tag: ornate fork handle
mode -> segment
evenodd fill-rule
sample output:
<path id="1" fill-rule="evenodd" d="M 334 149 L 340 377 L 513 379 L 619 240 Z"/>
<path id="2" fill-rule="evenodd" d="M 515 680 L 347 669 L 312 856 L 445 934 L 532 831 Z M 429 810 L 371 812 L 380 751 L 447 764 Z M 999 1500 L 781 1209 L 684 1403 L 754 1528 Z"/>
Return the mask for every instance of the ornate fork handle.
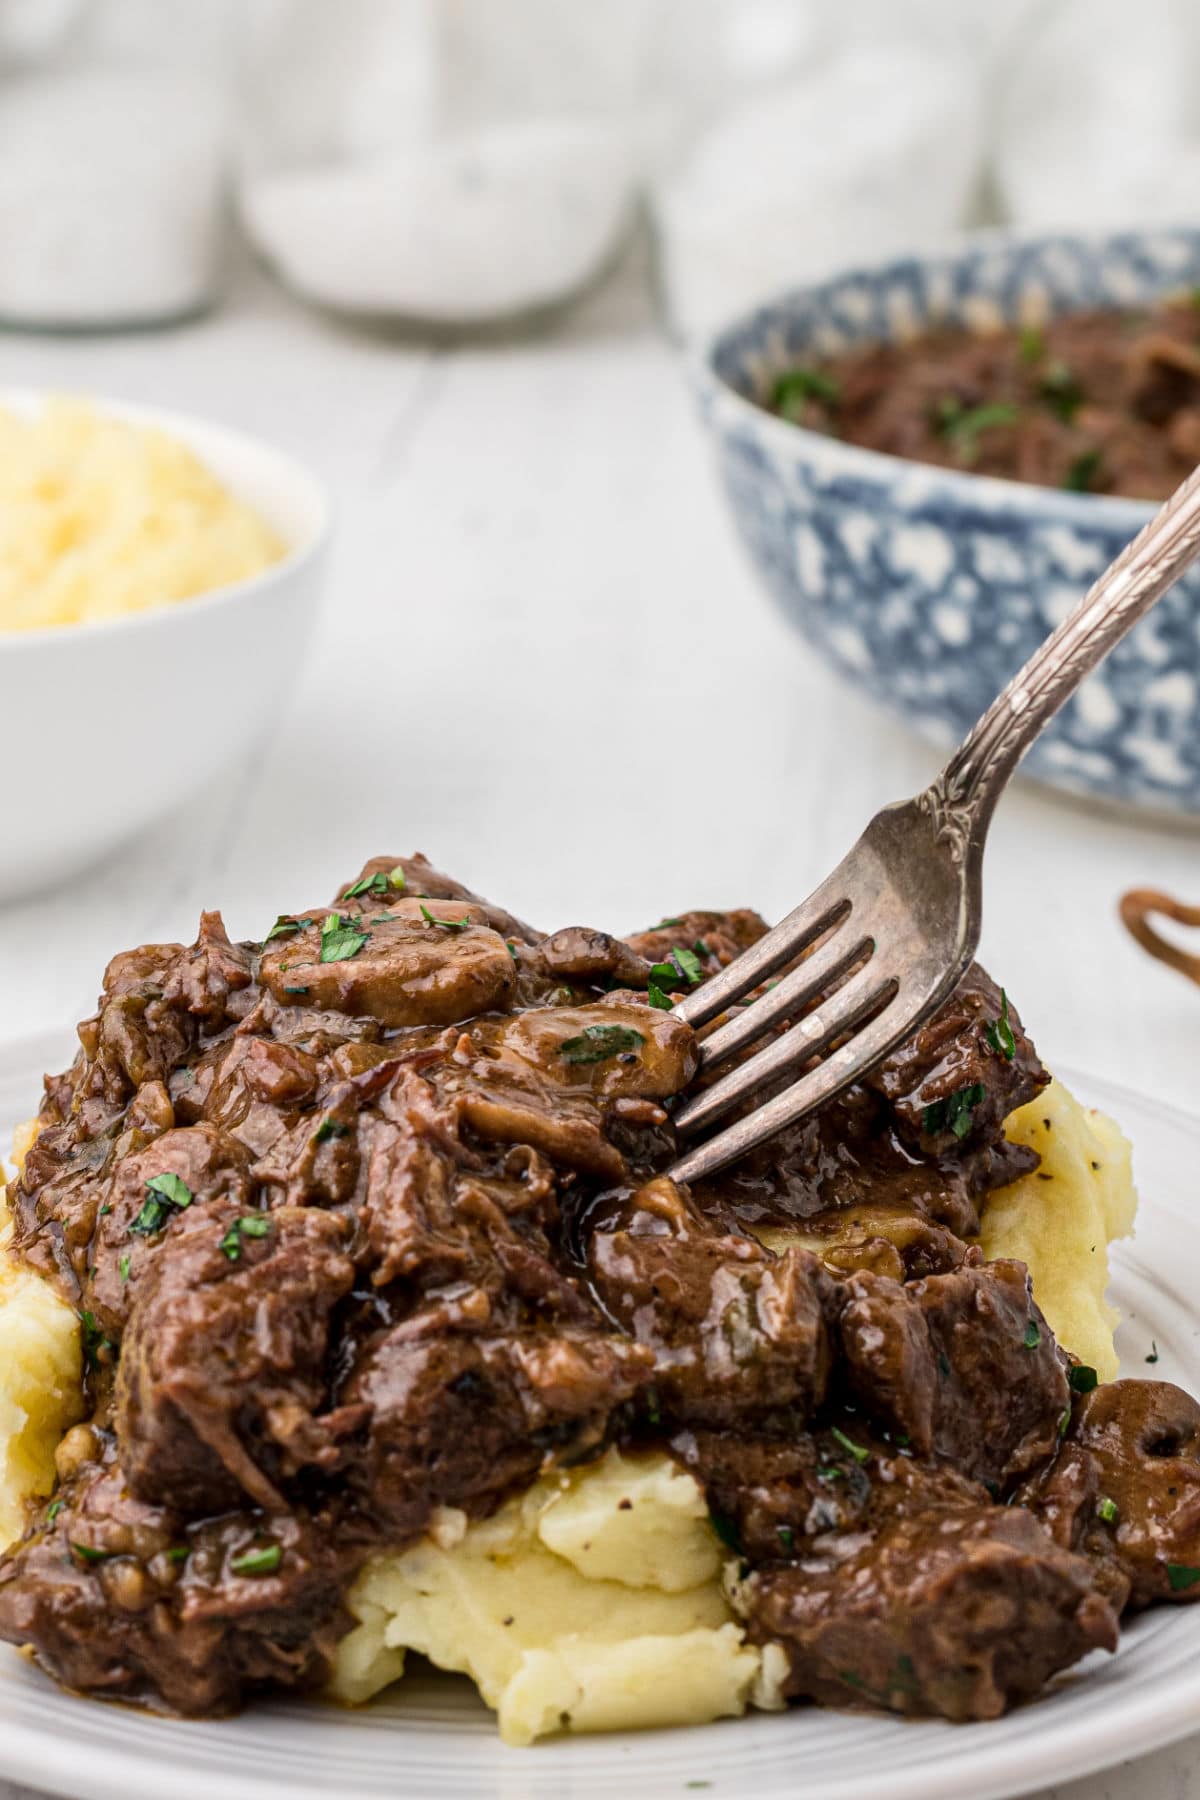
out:
<path id="1" fill-rule="evenodd" d="M 995 803 L 1017 764 L 1052 717 L 1117 642 L 1148 611 L 1200 552 L 1200 472 L 1198 468 L 1093 585 L 1074 612 L 1050 635 L 986 711 L 921 800 L 941 829 L 964 855 L 968 845 L 980 852 Z"/>

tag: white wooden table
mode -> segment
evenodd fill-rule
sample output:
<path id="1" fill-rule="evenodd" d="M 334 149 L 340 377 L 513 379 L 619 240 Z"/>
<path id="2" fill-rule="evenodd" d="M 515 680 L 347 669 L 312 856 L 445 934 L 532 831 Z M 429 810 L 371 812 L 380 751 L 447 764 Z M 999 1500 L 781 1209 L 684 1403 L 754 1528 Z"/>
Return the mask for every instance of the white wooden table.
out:
<path id="1" fill-rule="evenodd" d="M 792 636 L 761 594 L 735 541 L 675 354 L 656 329 L 635 264 L 547 338 L 439 351 L 327 323 L 247 274 L 222 312 L 178 333 L 88 340 L 0 338 L 0 382 L 100 392 L 205 413 L 264 435 L 307 461 L 334 489 L 341 520 L 323 622 L 299 689 L 259 754 L 81 883 L 0 913 L 0 1038 L 68 1028 L 92 1005 L 107 955 L 148 939 L 191 938 L 201 905 L 221 907 L 233 936 L 258 936 L 280 910 L 323 902 L 368 854 L 422 849 L 442 867 L 547 927 L 576 922 L 626 929 L 686 906 L 750 904 L 775 917 L 825 874 L 875 807 L 925 783 L 934 754 L 829 675 Z M 1188 1107 L 1195 1105 L 1200 995 L 1136 951 L 1114 916 L 1121 889 L 1148 883 L 1200 899 L 1197 835 L 1106 816 L 1021 788 L 1007 797 L 991 834 L 983 958 L 1012 993 L 1048 1062 L 1093 1071 Z M 1059 1800 L 1185 1800 L 1200 1793 L 1200 1740 L 1124 1771 L 1056 1790 Z M 252 687 L 235 684 L 213 707 L 253 704 Z"/>

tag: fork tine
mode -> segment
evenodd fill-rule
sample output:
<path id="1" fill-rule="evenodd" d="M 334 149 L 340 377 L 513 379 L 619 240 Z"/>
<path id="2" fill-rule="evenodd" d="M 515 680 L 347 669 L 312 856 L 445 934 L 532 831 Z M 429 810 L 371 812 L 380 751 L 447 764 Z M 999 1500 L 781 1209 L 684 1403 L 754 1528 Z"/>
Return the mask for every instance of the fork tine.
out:
<path id="1" fill-rule="evenodd" d="M 852 908 L 845 892 L 845 879 L 839 867 L 819 888 L 762 938 L 675 1007 L 675 1013 L 694 1028 L 718 1015 L 813 943 L 824 931 L 841 929 Z"/>
<path id="2" fill-rule="evenodd" d="M 780 1021 L 798 1014 L 811 1002 L 825 994 L 859 962 L 870 958 L 876 946 L 872 937 L 853 938 L 849 932 L 837 931 L 766 993 L 741 1007 L 727 1022 L 698 1045 L 700 1070 L 708 1069 L 740 1051 Z"/>
<path id="3" fill-rule="evenodd" d="M 822 1050 L 893 1000 L 900 985 L 894 977 L 880 978 L 869 962 L 819 1009 L 776 1038 L 762 1050 L 697 1095 L 675 1115 L 675 1127 L 682 1133 L 703 1128 L 780 1076 Z"/>
<path id="4" fill-rule="evenodd" d="M 883 1059 L 910 1034 L 912 1013 L 909 1007 L 897 1008 L 891 1001 L 853 1038 L 786 1090 L 734 1124 L 690 1150 L 666 1172 L 676 1182 L 693 1182 L 713 1173 L 816 1109 L 852 1083 L 860 1072 Z"/>

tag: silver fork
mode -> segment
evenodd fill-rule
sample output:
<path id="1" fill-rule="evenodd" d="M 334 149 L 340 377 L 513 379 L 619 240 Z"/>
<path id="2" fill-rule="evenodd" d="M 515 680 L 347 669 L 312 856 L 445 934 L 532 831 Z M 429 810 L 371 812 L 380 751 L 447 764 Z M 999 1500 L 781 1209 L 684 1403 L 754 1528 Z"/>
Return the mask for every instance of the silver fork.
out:
<path id="1" fill-rule="evenodd" d="M 880 811 L 835 871 L 774 929 L 673 1009 L 694 1028 L 733 1008 L 731 1016 L 700 1044 L 700 1071 L 710 1073 L 771 1031 L 767 1046 L 718 1077 L 675 1113 L 675 1127 L 684 1137 L 703 1132 L 743 1102 L 819 1057 L 793 1084 L 687 1151 L 668 1173 L 679 1182 L 710 1175 L 800 1119 L 857 1080 L 915 1032 L 953 992 L 973 959 L 980 935 L 983 851 L 994 807 L 1021 757 L 1082 680 L 1200 554 L 1200 468 L 1195 470 L 998 696 L 926 791 Z M 807 951 L 802 961 L 747 1006 L 735 1004 Z M 803 1014 L 787 1031 L 775 1029 Z"/>

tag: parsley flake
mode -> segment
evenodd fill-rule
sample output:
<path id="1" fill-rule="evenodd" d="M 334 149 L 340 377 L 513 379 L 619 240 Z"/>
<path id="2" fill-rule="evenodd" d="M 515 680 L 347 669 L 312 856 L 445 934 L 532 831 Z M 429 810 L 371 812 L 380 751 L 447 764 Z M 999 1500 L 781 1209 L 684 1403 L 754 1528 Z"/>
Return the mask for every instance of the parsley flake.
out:
<path id="1" fill-rule="evenodd" d="M 1013 1061 L 1016 1049 L 1015 1039 L 1009 1019 L 1009 1008 L 1006 991 L 1001 989 L 1001 1008 L 999 1018 L 988 1023 L 986 1027 L 986 1037 L 990 1047 L 1007 1061 Z"/>
<path id="2" fill-rule="evenodd" d="M 46 1516 L 47 1523 L 52 1523 L 62 1509 L 65 1501 L 61 1498 L 57 1498 L 52 1501 L 47 1509 Z"/>
<path id="3" fill-rule="evenodd" d="M 362 878 L 347 888 L 341 896 L 343 902 L 369 894 L 379 897 L 388 897 L 390 887 L 389 878 L 383 871 L 376 871 L 371 876 Z"/>
<path id="4" fill-rule="evenodd" d="M 563 1041 L 559 1047 L 559 1053 L 567 1063 L 590 1064 L 605 1060 L 624 1051 L 633 1051 L 645 1042 L 643 1034 L 631 1028 L 618 1025 L 594 1025 L 585 1028 L 581 1034 Z"/>
<path id="5" fill-rule="evenodd" d="M 1041 1341 L 1041 1333 L 1036 1320 L 1030 1319 L 1027 1324 L 1023 1339 L 1023 1346 L 1027 1349 L 1036 1349 Z"/>
<path id="6" fill-rule="evenodd" d="M 259 1548 L 252 1549 L 232 1558 L 229 1565 L 231 1572 L 241 1575 L 262 1575 L 271 1573 L 278 1569 L 282 1560 L 282 1547 L 276 1543 Z"/>
<path id="7" fill-rule="evenodd" d="M 339 913 L 331 912 L 322 922 L 320 930 L 320 940 L 319 963 L 330 963 L 349 960 L 358 954 L 368 941 L 368 934 L 360 930 L 353 924 L 344 923 Z"/>
<path id="8" fill-rule="evenodd" d="M 841 393 L 840 384 L 833 376 L 815 367 L 798 367 L 784 372 L 776 381 L 772 393 L 772 407 L 783 417 L 790 420 L 796 419 L 809 401 L 815 400 L 828 407 L 835 407 L 840 403 Z"/>
<path id="9" fill-rule="evenodd" d="M 1097 1516 L 1104 1522 L 1114 1526 L 1119 1520 L 1119 1509 L 1116 1503 L 1111 1497 L 1103 1496 L 1098 1500 L 1096 1508 Z"/>
<path id="10" fill-rule="evenodd" d="M 1094 1390 L 1098 1384 L 1098 1373 L 1092 1366 L 1084 1364 L 1072 1365 L 1068 1372 L 1068 1381 L 1071 1392 L 1078 1394 L 1085 1394 Z"/>
<path id="11" fill-rule="evenodd" d="M 1063 489 L 1070 492 L 1088 492 L 1093 488 L 1103 462 L 1103 452 L 1098 448 L 1093 448 L 1083 452 L 1072 461 L 1061 484 Z"/>
<path id="12" fill-rule="evenodd" d="M 321 1123 L 314 1135 L 313 1142 L 318 1145 L 335 1138 L 344 1138 L 350 1134 L 350 1127 L 342 1122 L 327 1117 Z"/>
<path id="13" fill-rule="evenodd" d="M 1144 1360 L 1148 1364 L 1156 1364 L 1159 1360 L 1159 1353 L 1157 1347 L 1156 1341 L 1152 1340 L 1152 1346 L 1151 1353 L 1146 1356 Z"/>
<path id="14" fill-rule="evenodd" d="M 1018 343 L 1019 354 L 1022 361 L 1029 364 L 1035 363 L 1041 359 L 1045 352 L 1045 339 L 1043 331 L 1038 326 L 1026 326 L 1020 331 Z"/>
<path id="15" fill-rule="evenodd" d="M 669 917 L 661 920 L 655 925 L 648 928 L 649 931 L 657 931 L 682 925 L 683 921 L 681 918 Z"/>
<path id="16" fill-rule="evenodd" d="M 710 1521 L 717 1536 L 725 1546 L 739 1556 L 744 1552 L 736 1522 L 731 1516 L 710 1506 L 709 1511 Z"/>
<path id="17" fill-rule="evenodd" d="M 945 397 L 937 406 L 934 423 L 939 435 L 955 447 L 961 462 L 970 463 L 977 459 L 979 451 L 979 438 L 982 433 L 996 427 L 1016 423 L 1019 417 L 1019 409 L 1010 403 L 996 402 L 968 408 L 954 395 Z"/>
<path id="18" fill-rule="evenodd" d="M 130 1234 L 151 1236 L 163 1229 L 173 1209 L 184 1210 L 192 1204 L 194 1195 L 188 1185 L 175 1172 L 167 1171 L 145 1182 L 148 1196 L 137 1216 L 127 1229 Z"/>
<path id="19" fill-rule="evenodd" d="M 984 1100 L 986 1091 L 983 1083 L 975 1083 L 957 1090 L 945 1098 L 927 1105 L 923 1112 L 923 1128 L 927 1134 L 933 1136 L 947 1129 L 959 1140 L 965 1139 L 972 1127 L 971 1113 L 974 1107 Z"/>
<path id="20" fill-rule="evenodd" d="M 300 931 L 302 927 L 301 922 L 292 916 L 284 915 L 279 915 L 263 941 L 264 945 L 279 937 L 290 935 Z"/>
<path id="21" fill-rule="evenodd" d="M 434 917 L 422 903 L 420 907 L 421 914 L 429 924 L 441 927 L 451 931 L 462 931 L 468 928 L 472 922 L 470 918 L 465 916 L 456 920 Z"/>
<path id="22" fill-rule="evenodd" d="M 778 1526 L 777 1534 L 784 1553 L 790 1555 L 794 1549 L 794 1532 L 792 1528 L 787 1526 Z"/>
<path id="23" fill-rule="evenodd" d="M 119 1260 L 118 1267 L 120 1278 L 123 1283 L 128 1281 L 130 1272 L 131 1259 L 129 1255 L 125 1254 Z"/>
<path id="24" fill-rule="evenodd" d="M 241 1253 L 241 1238 L 261 1239 L 267 1236 L 271 1228 L 271 1219 L 260 1214 L 253 1214 L 236 1219 L 220 1242 L 219 1247 L 230 1261 L 237 1261 Z"/>
<path id="25" fill-rule="evenodd" d="M 93 1564 L 106 1560 L 111 1553 L 104 1549 L 100 1549 L 69 1540 L 71 1549 L 86 1563 Z"/>
<path id="26" fill-rule="evenodd" d="M 1185 1592 L 1200 1582 L 1200 1567 L 1168 1563 L 1167 1568 L 1169 1586 L 1172 1592 Z"/>
<path id="27" fill-rule="evenodd" d="M 676 946 L 668 953 L 669 961 L 688 985 L 698 985 L 703 978 L 699 958 L 694 951 Z"/>
<path id="28" fill-rule="evenodd" d="M 1083 390 L 1068 365 L 1060 360 L 1049 365 L 1039 381 L 1038 392 L 1045 404 L 1064 422 L 1070 423 L 1084 400 Z"/>
<path id="29" fill-rule="evenodd" d="M 840 1428 L 833 1426 L 830 1434 L 841 1447 L 853 1456 L 854 1460 L 861 1465 L 867 1462 L 870 1456 L 870 1451 L 852 1440 Z"/>

